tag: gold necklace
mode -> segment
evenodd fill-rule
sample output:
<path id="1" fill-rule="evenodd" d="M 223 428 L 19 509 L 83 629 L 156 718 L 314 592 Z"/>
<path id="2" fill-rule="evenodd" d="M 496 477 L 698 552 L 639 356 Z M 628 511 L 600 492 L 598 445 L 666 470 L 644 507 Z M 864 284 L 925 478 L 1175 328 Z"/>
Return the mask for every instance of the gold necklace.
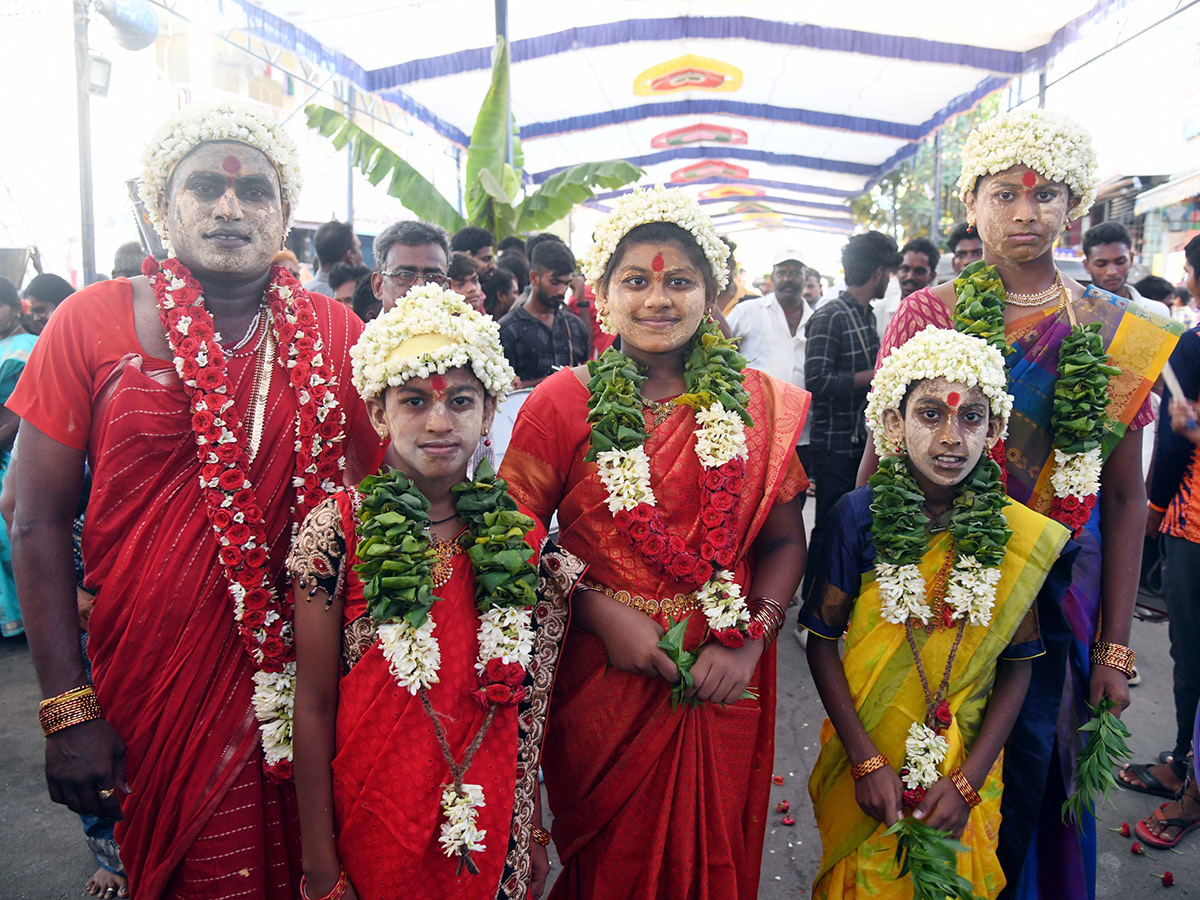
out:
<path id="1" fill-rule="evenodd" d="M 250 409 L 250 428 L 247 451 L 248 461 L 252 463 L 255 459 L 259 450 L 263 432 L 267 403 L 274 365 L 275 345 L 273 322 L 268 318 L 265 334 L 259 346 L 252 386 Z"/>
<path id="2" fill-rule="evenodd" d="M 673 400 L 663 401 L 656 401 L 644 398 L 642 401 L 645 409 L 651 413 L 653 418 L 653 427 L 657 428 L 662 425 L 671 414 L 678 406 Z"/>
<path id="3" fill-rule="evenodd" d="M 431 578 L 435 589 L 440 589 L 449 581 L 453 573 L 454 566 L 453 559 L 459 553 L 461 548 L 459 542 L 462 532 L 450 539 L 442 539 L 430 532 L 430 548 L 436 557 L 436 561 L 431 571 Z"/>
<path id="4" fill-rule="evenodd" d="M 1043 305 L 1051 299 L 1062 294 L 1063 286 L 1060 273 L 1056 270 L 1054 282 L 1048 287 L 1040 291 L 1032 293 L 1018 293 L 1006 291 L 1005 296 L 1006 304 L 1022 307 L 1034 307 Z"/>

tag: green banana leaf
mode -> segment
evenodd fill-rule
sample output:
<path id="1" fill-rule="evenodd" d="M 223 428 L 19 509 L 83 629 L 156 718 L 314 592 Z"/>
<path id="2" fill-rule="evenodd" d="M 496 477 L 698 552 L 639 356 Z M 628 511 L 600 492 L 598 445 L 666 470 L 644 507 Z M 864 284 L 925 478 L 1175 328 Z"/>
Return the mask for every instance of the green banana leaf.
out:
<path id="1" fill-rule="evenodd" d="M 618 159 L 572 166 L 557 173 L 549 178 L 523 201 L 517 209 L 516 230 L 522 232 L 539 231 L 567 216 L 573 206 L 592 198 L 596 188 L 614 190 L 636 181 L 644 174 L 644 170 L 630 163 Z"/>
<path id="2" fill-rule="evenodd" d="M 504 170 L 506 163 L 506 137 L 512 133 L 512 123 L 509 117 L 509 104 L 510 96 L 508 47 L 503 37 L 497 37 L 492 59 L 492 79 L 487 93 L 478 113 L 468 149 L 465 170 L 465 179 L 469 189 L 467 201 L 467 217 L 474 222 L 487 215 L 483 208 L 488 202 L 487 198 L 496 196 L 490 191 L 483 193 L 476 189 L 485 173 L 490 174 L 496 185 L 503 185 L 506 180 Z"/>
<path id="3" fill-rule="evenodd" d="M 373 185 L 377 185 L 386 177 L 392 177 L 387 191 L 421 220 L 437 224 L 454 233 L 468 223 L 429 180 L 394 152 L 340 113 L 320 105 L 309 105 L 306 109 L 308 125 L 330 139 L 336 149 L 341 150 L 350 142 L 353 164 Z"/>

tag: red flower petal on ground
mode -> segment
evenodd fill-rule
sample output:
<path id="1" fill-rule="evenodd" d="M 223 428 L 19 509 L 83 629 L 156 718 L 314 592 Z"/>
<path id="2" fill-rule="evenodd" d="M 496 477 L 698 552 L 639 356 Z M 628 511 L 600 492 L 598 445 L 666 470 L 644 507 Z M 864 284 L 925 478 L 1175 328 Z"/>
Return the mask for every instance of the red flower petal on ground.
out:
<path id="1" fill-rule="evenodd" d="M 777 786 L 783 785 L 785 780 L 783 776 L 779 775 L 774 775 L 772 781 Z"/>
<path id="2" fill-rule="evenodd" d="M 1140 842 L 1135 841 L 1131 846 L 1131 853 L 1137 855 L 1141 855 L 1145 853 L 1145 850 Z"/>
<path id="3" fill-rule="evenodd" d="M 1164 871 L 1161 877 L 1162 885 L 1165 887 L 1173 886 L 1174 882 L 1174 875 L 1169 871 Z"/>
<path id="4" fill-rule="evenodd" d="M 1125 822 L 1122 822 L 1120 829 L 1121 836 L 1126 837 L 1131 837 L 1131 831 L 1129 823 Z"/>
<path id="5" fill-rule="evenodd" d="M 795 819 L 788 814 L 781 819 L 781 824 L 785 826 L 791 826 L 795 825 Z"/>
<path id="6" fill-rule="evenodd" d="M 781 813 L 787 813 L 790 809 L 790 804 L 788 800 L 783 800 L 778 803 L 775 810 Z"/>

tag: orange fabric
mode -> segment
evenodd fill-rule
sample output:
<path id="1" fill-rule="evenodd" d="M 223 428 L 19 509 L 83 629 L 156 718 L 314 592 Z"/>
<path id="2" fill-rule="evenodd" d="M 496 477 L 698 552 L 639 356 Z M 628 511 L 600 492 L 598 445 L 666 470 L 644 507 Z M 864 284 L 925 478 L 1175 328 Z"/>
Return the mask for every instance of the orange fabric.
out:
<path id="1" fill-rule="evenodd" d="M 171 362 L 147 357 L 136 338 L 130 282 L 123 279 L 90 286 L 65 300 L 48 322 L 8 407 L 56 441 L 88 452 L 95 479 L 82 541 L 88 587 L 97 590 L 88 647 L 101 708 L 126 745 L 126 769 L 133 792 L 126 797 L 116 833 L 133 894 L 143 900 L 159 898 L 247 765 L 261 765 L 262 753 L 251 703 L 253 667 L 235 626 L 231 600 L 199 485 L 199 467 L 187 395 Z M 248 472 L 263 513 L 274 572 L 281 574 L 292 528 L 295 395 L 277 369 L 268 394 L 260 452 Z M 319 329 L 339 378 L 338 395 L 346 411 L 349 456 L 379 460 L 381 447 L 349 379 L 349 349 L 363 327 L 344 307 L 314 296 Z M 298 842 L 298 833 L 275 807 L 284 791 L 265 787 L 262 805 L 242 813 L 271 845 Z M 228 358 L 229 393 L 245 421 L 251 396 L 256 356 L 252 345 Z M 294 886 L 286 883 L 277 891 L 268 884 L 267 898 L 291 898 Z M 276 589 L 290 597 L 286 578 L 277 576 Z"/>
<path id="2" fill-rule="evenodd" d="M 486 850 L 472 855 L 480 874 L 455 874 L 458 861 L 447 858 L 438 842 L 442 822 L 441 787 L 452 781 L 432 724 L 419 699 L 395 683 L 378 640 L 340 681 L 333 776 L 338 853 L 361 900 L 392 900 L 400 894 L 411 900 L 486 900 L 497 897 L 512 825 L 518 735 L 517 708 L 500 707 L 463 781 L 483 786 L 485 805 L 479 811 L 478 826 L 486 831 Z M 473 570 L 464 551 L 455 556 L 452 578 L 435 593 L 442 598 L 431 611 L 441 654 L 439 682 L 426 691 L 457 762 L 461 761 L 487 713 L 469 694 L 479 686 L 474 668 L 478 648 L 479 615 L 475 606 Z M 344 619 L 347 624 L 367 613 L 359 576 L 346 568 Z M 357 564 L 355 522 L 348 492 L 335 494 L 342 512 L 350 565 Z M 546 532 L 539 522 L 526 538 L 535 549 L 533 565 Z"/>
<path id="3" fill-rule="evenodd" d="M 607 669 L 603 644 L 590 634 L 568 631 L 551 705 L 543 761 L 556 845 L 563 864 L 552 898 L 711 900 L 756 897 L 773 757 L 775 652 L 768 648 L 750 687 L 760 696 L 723 708 L 710 704 L 670 711 L 667 682 Z M 667 576 L 650 570 L 615 528 L 594 463 L 584 463 L 590 433 L 586 420 L 588 392 L 571 371 L 561 371 L 538 386 L 522 408 L 501 471 L 513 494 L 545 520 L 557 509 L 562 547 L 591 563 L 588 579 L 649 598 L 670 598 L 685 589 Z M 754 427 L 747 430 L 748 460 L 735 531 L 739 538 L 735 576 L 743 586 L 750 580 L 750 548 L 773 504 L 792 500 L 808 483 L 793 449 L 808 409 L 809 394 L 752 369 L 745 372 Z M 702 538 L 699 516 L 701 468 L 694 452 L 694 415 L 681 407 L 656 429 L 647 418 L 652 488 L 671 530 L 695 547 Z M 694 613 L 688 628 L 689 648 L 699 643 L 705 629 L 702 613 Z"/>

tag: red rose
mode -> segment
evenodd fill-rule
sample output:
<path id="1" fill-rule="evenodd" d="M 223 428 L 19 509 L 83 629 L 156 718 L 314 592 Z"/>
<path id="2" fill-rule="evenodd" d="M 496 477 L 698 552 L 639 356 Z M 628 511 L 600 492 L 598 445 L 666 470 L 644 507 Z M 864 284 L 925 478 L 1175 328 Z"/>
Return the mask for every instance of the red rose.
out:
<path id="1" fill-rule="evenodd" d="M 212 391 L 219 387 L 223 382 L 223 376 L 221 372 L 211 365 L 196 373 L 195 380 L 198 388 L 205 391 Z"/>
<path id="2" fill-rule="evenodd" d="M 195 357 L 201 345 L 200 340 L 194 336 L 188 336 L 177 342 L 176 349 L 177 355 L 187 358 Z"/>
<path id="3" fill-rule="evenodd" d="M 263 521 L 261 511 L 257 505 L 245 508 L 242 512 L 244 520 L 251 525 L 260 525 Z"/>
<path id="4" fill-rule="evenodd" d="M 649 526 L 645 522 L 635 521 L 628 526 L 628 533 L 631 538 L 636 541 L 644 541 L 651 533 Z"/>
<path id="5" fill-rule="evenodd" d="M 643 544 L 643 549 L 645 553 L 652 557 L 657 558 L 661 557 L 666 548 L 666 542 L 660 535 L 651 533 L 645 540 Z"/>
<path id="6" fill-rule="evenodd" d="M 281 635 L 285 621 L 282 617 L 277 617 L 272 621 L 263 626 L 268 635 L 275 636 Z"/>
<path id="7" fill-rule="evenodd" d="M 277 336 L 280 344 L 285 346 L 291 343 L 297 330 L 294 326 L 289 323 L 285 322 L 277 326 Z"/>
<path id="8" fill-rule="evenodd" d="M 270 594 L 265 588 L 259 587 L 247 591 L 243 600 L 243 605 L 246 610 L 265 610 L 270 600 Z"/>
<path id="9" fill-rule="evenodd" d="M 227 442 L 216 446 L 214 452 L 220 461 L 226 463 L 232 463 L 238 460 L 240 453 L 240 449 L 236 442 Z"/>
<path id="10" fill-rule="evenodd" d="M 711 469 L 706 471 L 703 475 L 702 481 L 703 487 L 711 491 L 719 491 L 725 486 L 725 478 L 719 469 Z"/>
<path id="11" fill-rule="evenodd" d="M 238 545 L 244 544 L 251 536 L 251 532 L 247 524 L 234 522 L 226 531 L 226 536 L 231 544 Z"/>
<path id="12" fill-rule="evenodd" d="M 1165 870 L 1161 877 L 1161 882 L 1164 887 L 1169 887 L 1174 885 L 1174 877 L 1172 872 Z"/>
<path id="13" fill-rule="evenodd" d="M 256 587 L 262 583 L 262 574 L 261 570 L 247 567 L 243 567 L 237 571 L 236 580 L 242 585 L 247 588 Z"/>
<path id="14" fill-rule="evenodd" d="M 700 585 L 708 581 L 712 574 L 713 568 L 710 562 L 700 560 L 696 562 L 690 575 L 690 579 L 698 585 Z"/>
<path id="15" fill-rule="evenodd" d="M 937 724 L 944 728 L 949 727 L 953 720 L 953 716 L 947 701 L 944 700 L 939 703 L 934 712 L 934 719 Z"/>
<path id="16" fill-rule="evenodd" d="M 953 628 L 953 610 L 949 605 L 943 608 L 942 618 L 944 627 L 949 628 Z"/>
<path id="17" fill-rule="evenodd" d="M 185 285 L 172 291 L 170 295 L 172 300 L 179 306 L 192 305 L 199 297 L 199 291 L 189 285 Z"/>
<path id="18" fill-rule="evenodd" d="M 785 782 L 784 776 L 778 775 L 773 775 L 772 780 L 774 785 L 778 786 L 782 786 Z"/>
<path id="19" fill-rule="evenodd" d="M 673 555 L 677 555 L 687 553 L 688 549 L 687 545 L 679 536 L 671 534 L 667 540 L 667 547 L 669 552 Z"/>
<path id="20" fill-rule="evenodd" d="M 526 677 L 526 673 L 523 667 L 519 663 L 513 662 L 505 665 L 504 669 L 503 682 L 508 685 L 514 687 L 522 684 Z"/>
<path id="21" fill-rule="evenodd" d="M 241 565 L 243 561 L 243 551 L 238 547 L 232 545 L 222 547 L 219 552 L 219 557 L 222 564 L 228 568 L 235 567 Z"/>
<path id="22" fill-rule="evenodd" d="M 314 491 L 318 489 L 320 485 L 320 481 L 315 473 L 305 473 L 303 481 L 303 489 L 306 491 Z"/>
<path id="23" fill-rule="evenodd" d="M 902 796 L 903 806 L 907 809 L 914 809 L 920 805 L 924 798 L 926 792 L 925 788 L 918 786 L 917 788 L 903 791 Z"/>
<path id="24" fill-rule="evenodd" d="M 315 327 L 317 323 L 315 316 L 310 306 L 298 306 L 296 313 L 297 324 L 302 328 L 310 329 Z"/>
<path id="25" fill-rule="evenodd" d="M 656 509 L 645 503 L 640 503 L 629 511 L 629 515 L 636 520 L 649 523 L 655 517 Z"/>
<path id="26" fill-rule="evenodd" d="M 618 529 L 627 530 L 632 520 L 629 512 L 623 509 L 620 509 L 613 514 L 614 522 Z"/>
<path id="27" fill-rule="evenodd" d="M 716 548 L 707 538 L 702 544 L 700 550 L 700 558 L 706 562 L 713 562 L 715 558 Z"/>
<path id="28" fill-rule="evenodd" d="M 781 825 L 788 826 L 795 826 L 795 818 L 789 815 L 786 815 L 781 818 Z"/>
<path id="29" fill-rule="evenodd" d="M 215 427 L 215 416 L 205 408 L 197 411 L 193 414 L 192 425 L 193 431 L 203 434 L 205 434 Z"/>
<path id="30" fill-rule="evenodd" d="M 226 469 L 218 463 L 209 463 L 202 466 L 201 472 L 202 478 L 207 482 L 218 478 Z"/>
<path id="31" fill-rule="evenodd" d="M 790 805 L 789 801 L 785 800 L 781 800 L 776 807 L 776 811 L 782 813 L 787 813 L 790 809 Z"/>
<path id="32" fill-rule="evenodd" d="M 488 700 L 494 704 L 503 705 L 510 703 L 512 696 L 512 692 L 509 686 L 502 684 L 493 683 L 486 686 L 485 690 Z"/>
<path id="33" fill-rule="evenodd" d="M 228 528 L 233 524 L 233 514 L 228 508 L 217 508 L 211 514 L 211 520 L 213 525 L 218 529 L 223 531 Z"/>
<path id="34" fill-rule="evenodd" d="M 741 631 L 735 628 L 727 628 L 715 632 L 716 638 L 725 646 L 734 649 L 740 648 L 744 645 L 745 639 Z"/>
<path id="35" fill-rule="evenodd" d="M 480 706 L 486 709 L 489 704 L 487 694 L 483 688 L 478 689 L 470 692 L 472 698 L 473 698 L 478 702 Z"/>
<path id="36" fill-rule="evenodd" d="M 242 622 L 248 627 L 257 629 L 265 626 L 265 611 L 258 609 L 245 609 L 242 616 Z"/>
<path id="37" fill-rule="evenodd" d="M 274 673 L 282 672 L 286 662 L 282 659 L 267 657 L 259 664 L 259 668 L 263 671 Z"/>
<path id="38" fill-rule="evenodd" d="M 740 495 L 744 488 L 744 479 L 739 476 L 734 476 L 727 479 L 725 486 L 726 491 L 736 496 Z"/>
<path id="39" fill-rule="evenodd" d="M 679 579 L 687 578 L 691 573 L 694 567 L 692 560 L 686 554 L 672 557 L 668 567 L 670 573 L 675 577 Z"/>
<path id="40" fill-rule="evenodd" d="M 765 629 L 761 622 L 752 619 L 747 625 L 747 634 L 750 639 L 755 640 L 760 640 L 764 638 L 765 634 Z"/>
<path id="41" fill-rule="evenodd" d="M 702 524 L 709 528 L 717 527 L 725 521 L 725 515 L 720 511 L 711 507 L 703 507 L 701 514 L 701 520 Z"/>
<path id="42" fill-rule="evenodd" d="M 727 511 L 733 508 L 734 504 L 734 496 L 725 491 L 713 493 L 709 501 L 712 507 L 723 512 Z"/>
<path id="43" fill-rule="evenodd" d="M 500 658 L 492 658 L 487 661 L 484 672 L 481 676 L 481 681 L 485 680 L 492 683 L 503 683 L 506 666 Z"/>
<path id="44" fill-rule="evenodd" d="M 194 359 L 189 358 L 185 358 L 182 367 L 182 377 L 186 380 L 194 380 L 200 370 L 198 365 Z"/>
<path id="45" fill-rule="evenodd" d="M 233 498 L 233 503 L 240 509 L 245 509 L 256 504 L 256 496 L 251 488 L 242 488 L 243 483 L 238 485 L 239 489 Z"/>
<path id="46" fill-rule="evenodd" d="M 255 568 L 260 568 L 266 565 L 268 558 L 268 552 L 262 547 L 256 546 L 246 551 L 243 558 L 245 565 Z"/>
<path id="47" fill-rule="evenodd" d="M 708 534 L 707 538 L 717 549 L 728 547 L 731 542 L 731 534 L 728 528 L 722 527 L 712 529 Z"/>
<path id="48" fill-rule="evenodd" d="M 1120 829 L 1121 836 L 1126 837 L 1131 837 L 1131 830 L 1128 822 L 1122 822 Z"/>
<path id="49" fill-rule="evenodd" d="M 273 765 L 266 767 L 267 775 L 277 782 L 286 782 L 291 780 L 293 776 L 293 769 L 291 761 L 286 759 L 281 759 Z"/>
<path id="50" fill-rule="evenodd" d="M 245 483 L 245 476 L 241 471 L 234 469 L 227 469 L 222 472 L 218 478 L 218 484 L 221 489 L 228 492 L 239 492 Z"/>
<path id="51" fill-rule="evenodd" d="M 311 398 L 315 401 L 319 401 L 323 399 L 328 392 L 328 388 L 326 384 L 322 382 L 318 382 L 317 384 L 310 385 L 308 389 Z"/>
<path id="52" fill-rule="evenodd" d="M 151 255 L 147 255 L 141 265 L 141 274 L 149 279 L 159 272 L 160 267 L 158 261 Z"/>
<path id="53" fill-rule="evenodd" d="M 326 419 L 318 424 L 317 429 L 317 433 L 323 438 L 327 440 L 331 440 L 339 435 L 341 428 L 334 415 L 329 415 Z"/>
<path id="54" fill-rule="evenodd" d="M 315 349 L 315 343 L 313 339 L 307 336 L 305 336 L 298 339 L 294 342 L 294 347 L 299 351 L 310 351 Z"/>
<path id="55" fill-rule="evenodd" d="M 1131 853 L 1137 855 L 1141 855 L 1145 853 L 1145 851 L 1141 843 L 1135 841 L 1131 846 Z"/>
<path id="56" fill-rule="evenodd" d="M 306 384 L 309 380 L 311 376 L 311 369 L 308 364 L 301 362 L 297 362 L 292 369 L 289 378 L 290 384 L 294 387 L 298 387 Z"/>
<path id="57" fill-rule="evenodd" d="M 722 471 L 728 476 L 744 476 L 745 466 L 744 460 L 740 457 L 735 457 L 722 467 Z"/>
<path id="58" fill-rule="evenodd" d="M 719 549 L 716 554 L 716 563 L 722 568 L 728 569 L 734 564 L 735 555 L 733 551 L 729 549 Z"/>
<path id="59" fill-rule="evenodd" d="M 277 658 L 281 657 L 285 649 L 284 641 L 280 637 L 274 636 L 265 638 L 262 642 L 261 648 L 265 657 L 272 658 Z"/>

